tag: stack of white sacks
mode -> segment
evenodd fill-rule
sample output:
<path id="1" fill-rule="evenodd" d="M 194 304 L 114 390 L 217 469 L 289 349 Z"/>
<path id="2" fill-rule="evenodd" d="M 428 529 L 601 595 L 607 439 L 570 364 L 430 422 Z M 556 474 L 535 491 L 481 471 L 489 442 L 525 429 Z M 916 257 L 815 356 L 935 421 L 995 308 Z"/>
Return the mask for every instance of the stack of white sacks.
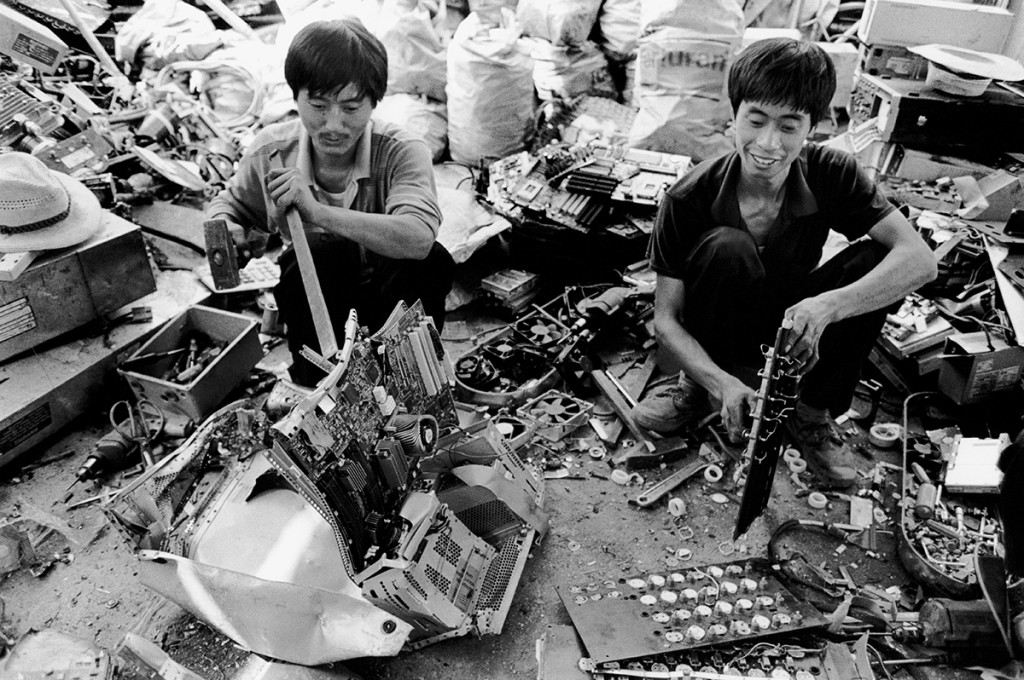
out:
<path id="1" fill-rule="evenodd" d="M 447 41 L 445 0 L 346 0 L 319 0 L 291 17 L 277 42 L 282 46 L 307 21 L 355 14 L 386 44 L 390 65 L 389 90 L 374 115 L 400 124 L 423 136 L 434 151 L 435 161 L 444 159 L 446 150 L 453 161 L 474 165 L 524 150 L 533 131 L 538 105 L 555 98 L 572 99 L 585 95 L 609 97 L 638 109 L 629 138 L 629 145 L 706 159 L 728 148 L 729 109 L 724 90 L 726 70 L 740 44 L 744 23 L 742 5 L 735 0 L 623 0 L 471 0 L 468 14 Z"/>

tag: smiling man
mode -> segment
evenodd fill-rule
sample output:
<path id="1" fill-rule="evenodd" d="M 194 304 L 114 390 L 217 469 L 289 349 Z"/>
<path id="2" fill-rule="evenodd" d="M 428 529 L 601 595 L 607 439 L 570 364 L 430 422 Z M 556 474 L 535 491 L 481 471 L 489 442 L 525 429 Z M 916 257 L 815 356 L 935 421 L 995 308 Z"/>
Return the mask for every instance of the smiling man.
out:
<path id="1" fill-rule="evenodd" d="M 792 320 L 788 354 L 801 363 L 800 400 L 787 422 L 788 435 L 826 486 L 845 487 L 856 481 L 847 446 L 836 435 L 831 417 L 849 408 L 862 363 L 878 335 L 888 307 L 936 276 L 935 258 L 923 240 L 848 154 L 806 143 L 811 132 L 827 111 L 836 86 L 835 68 L 827 54 L 814 44 L 786 39 L 771 39 L 751 44 L 736 58 L 728 76 L 728 91 L 734 114 L 735 152 L 697 165 L 665 195 L 648 251 L 657 276 L 654 326 L 659 345 L 659 367 L 669 376 L 650 390 L 633 411 L 638 423 L 656 432 L 672 432 L 717 409 L 734 443 L 740 441 L 755 399 L 756 370 L 764 364 L 760 344 L 771 344 L 782 319 Z M 856 242 L 819 266 L 830 228 Z"/>
<path id="2" fill-rule="evenodd" d="M 290 243 L 283 209 L 294 205 L 302 219 L 332 322 L 340 332 L 351 308 L 358 309 L 360 324 L 377 331 L 400 299 L 410 304 L 419 298 L 440 331 L 443 324 L 445 299 L 454 276 L 454 261 L 436 239 L 442 216 L 437 201 L 430 151 L 424 141 L 396 127 L 371 121 L 371 115 L 387 86 L 387 56 L 383 44 L 355 19 L 313 23 L 298 32 L 289 47 L 284 64 L 285 78 L 294 95 L 299 118 L 266 127 L 258 133 L 226 188 L 207 205 L 207 217 L 226 219 L 242 254 L 260 250 L 268 234 L 280 232 L 285 244 Z M 304 344 L 319 351 L 316 332 L 294 251 L 289 246 L 280 258 L 281 280 L 274 292 L 293 357 L 291 376 L 299 384 L 314 385 L 324 374 L 298 354 Z"/>

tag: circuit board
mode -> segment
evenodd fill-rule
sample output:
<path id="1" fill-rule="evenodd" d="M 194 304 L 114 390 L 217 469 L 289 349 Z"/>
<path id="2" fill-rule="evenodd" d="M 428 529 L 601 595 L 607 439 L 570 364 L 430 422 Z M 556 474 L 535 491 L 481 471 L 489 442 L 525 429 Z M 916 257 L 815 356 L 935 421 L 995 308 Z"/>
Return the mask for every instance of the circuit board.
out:
<path id="1" fill-rule="evenodd" d="M 418 465 L 417 434 L 394 432 L 397 417 L 410 414 L 421 423 L 402 420 L 414 430 L 425 426 L 431 446 L 436 440 L 438 424 L 449 426 L 457 423 L 443 347 L 418 302 L 409 309 L 400 303 L 380 332 L 371 338 L 356 337 L 344 373 L 317 387 L 322 393 L 315 405 L 303 401 L 274 429 L 275 447 L 270 460 L 335 528 L 340 540 L 350 546 L 352 566 L 360 570 L 370 555 L 386 551 L 399 536 L 402 519 L 397 515 L 408 490 L 417 486 L 421 476 Z"/>
<path id="2" fill-rule="evenodd" d="M 529 215 L 541 215 L 551 222 L 567 228 L 586 232 L 598 226 L 611 226 L 614 206 L 651 210 L 657 206 L 666 190 L 689 169 L 692 160 L 688 157 L 595 142 L 586 145 L 550 144 L 533 155 L 523 152 L 493 163 L 489 169 L 490 182 L 487 198 L 496 209 L 510 219 L 519 220 Z"/>
<path id="3" fill-rule="evenodd" d="M 695 673 L 702 673 L 712 677 L 729 678 L 772 678 L 776 680 L 814 680 L 823 676 L 824 664 L 817 651 L 809 649 L 807 637 L 791 640 L 780 640 L 775 644 L 758 643 L 728 644 L 668 653 L 625 662 L 612 661 L 597 663 L 590 659 L 585 659 L 579 663 L 579 667 L 590 671 L 592 680 L 609 680 L 622 677 L 617 671 L 622 670 L 649 673 L 654 677 L 665 677 L 652 674 L 663 673 L 674 673 L 681 677 L 691 676 Z"/>
<path id="4" fill-rule="evenodd" d="M 385 349 L 385 373 L 383 383 L 391 395 L 411 413 L 429 414 L 435 418 L 442 429 L 457 425 L 458 420 L 451 389 L 455 381 L 454 370 L 446 354 L 439 333 L 424 313 L 421 302 L 417 300 L 407 311 L 402 302 L 396 310 L 403 310 L 401 316 L 388 321 L 374 337 Z"/>
<path id="5" fill-rule="evenodd" d="M 827 620 L 811 605 L 795 597 L 777 579 L 766 561 L 751 559 L 700 567 L 672 573 L 649 573 L 583 584 L 559 586 L 557 590 L 591 658 L 597 663 L 632 660 L 658 654 L 677 653 L 714 645 L 747 642 L 769 636 L 792 633 L 825 625 Z"/>

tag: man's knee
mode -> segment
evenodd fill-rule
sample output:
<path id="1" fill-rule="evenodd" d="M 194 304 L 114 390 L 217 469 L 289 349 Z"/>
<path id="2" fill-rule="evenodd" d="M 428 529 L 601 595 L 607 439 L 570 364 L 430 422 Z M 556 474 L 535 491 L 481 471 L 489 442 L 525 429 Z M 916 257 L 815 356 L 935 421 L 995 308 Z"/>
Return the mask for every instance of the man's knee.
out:
<path id="1" fill-rule="evenodd" d="M 410 303 L 419 298 L 427 315 L 433 319 L 436 327 L 440 330 L 443 326 L 445 315 L 445 301 L 454 281 L 455 271 L 455 262 L 451 255 L 442 244 L 435 242 L 428 256 L 421 261 L 417 261 L 402 287 L 404 289 L 400 296 Z"/>
<path id="2" fill-rule="evenodd" d="M 455 263 L 453 258 L 444 246 L 439 243 L 435 242 L 430 252 L 424 262 L 424 267 L 431 279 L 444 289 L 445 293 L 450 289 L 454 280 L 455 268 Z"/>
<path id="3" fill-rule="evenodd" d="M 735 228 L 725 227 L 717 227 L 705 233 L 697 243 L 686 263 L 686 282 L 689 287 L 706 285 L 745 288 L 764 277 L 764 268 L 759 256 L 756 244 L 749 233 Z"/>
<path id="4" fill-rule="evenodd" d="M 750 234 L 740 229 L 722 226 L 714 228 L 705 233 L 694 248 L 691 260 L 706 264 L 723 262 L 734 263 L 748 263 L 752 266 L 760 262 L 756 243 Z"/>

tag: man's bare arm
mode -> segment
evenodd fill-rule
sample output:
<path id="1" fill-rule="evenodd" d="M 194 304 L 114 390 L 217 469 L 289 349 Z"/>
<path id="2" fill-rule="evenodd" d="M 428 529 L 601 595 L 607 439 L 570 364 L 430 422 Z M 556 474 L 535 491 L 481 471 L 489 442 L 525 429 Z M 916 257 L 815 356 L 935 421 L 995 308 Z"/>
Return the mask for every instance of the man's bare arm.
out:
<path id="1" fill-rule="evenodd" d="M 435 233 L 424 220 L 413 214 L 375 214 L 322 204 L 313 195 L 306 177 L 296 168 L 269 170 L 267 187 L 278 209 L 283 210 L 288 206 L 294 206 L 299 212 L 306 227 L 316 227 L 354 241 L 371 251 L 388 258 L 421 260 L 427 257 L 435 240 Z"/>
<path id="2" fill-rule="evenodd" d="M 313 212 L 312 224 L 358 243 L 373 252 L 389 258 L 421 260 L 427 257 L 435 240 L 434 232 L 420 218 L 410 215 L 394 214 L 388 215 L 374 214 L 320 204 Z"/>
<path id="3" fill-rule="evenodd" d="M 937 276 L 937 265 L 930 249 L 901 213 L 894 211 L 877 223 L 868 233 L 871 238 L 887 248 L 888 253 L 877 266 L 858 280 L 843 287 L 825 292 L 798 302 L 786 311 L 786 317 L 794 320 L 788 350 L 791 356 L 804 364 L 804 373 L 812 367 L 818 359 L 818 343 L 825 328 L 831 323 L 877 310 L 900 300 Z"/>

